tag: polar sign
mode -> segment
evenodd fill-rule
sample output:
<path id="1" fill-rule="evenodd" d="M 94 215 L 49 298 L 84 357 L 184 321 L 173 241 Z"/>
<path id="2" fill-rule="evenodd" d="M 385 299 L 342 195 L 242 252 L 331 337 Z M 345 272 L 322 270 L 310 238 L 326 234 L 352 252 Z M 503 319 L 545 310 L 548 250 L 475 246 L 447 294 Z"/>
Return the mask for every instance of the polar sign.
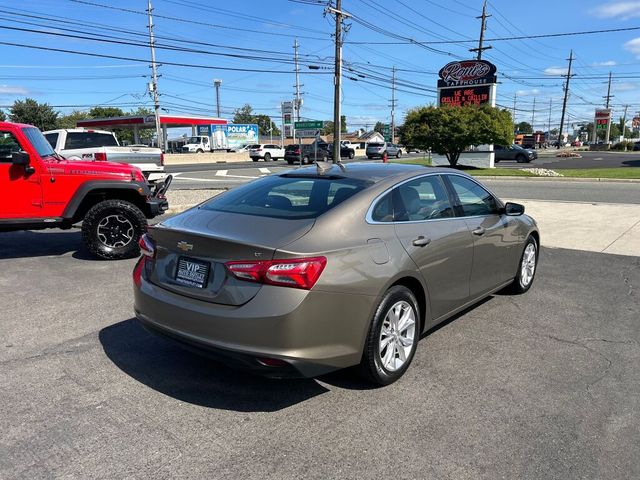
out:
<path id="1" fill-rule="evenodd" d="M 224 131 L 227 143 L 227 148 L 231 150 L 237 150 L 248 144 L 258 143 L 258 134 L 259 130 L 257 124 L 228 124 L 226 125 L 215 125 L 216 129 Z"/>
<path id="2" fill-rule="evenodd" d="M 497 82 L 495 65 L 483 60 L 467 60 L 465 61 L 455 61 L 449 63 L 442 68 L 439 73 L 438 87 L 454 87 L 491 84 Z"/>

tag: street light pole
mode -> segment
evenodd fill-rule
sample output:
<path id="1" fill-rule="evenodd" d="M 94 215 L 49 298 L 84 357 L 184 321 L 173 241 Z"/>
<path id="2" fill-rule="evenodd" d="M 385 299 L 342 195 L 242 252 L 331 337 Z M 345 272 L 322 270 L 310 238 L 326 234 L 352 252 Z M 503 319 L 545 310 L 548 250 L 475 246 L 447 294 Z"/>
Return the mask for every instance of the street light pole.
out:
<path id="1" fill-rule="evenodd" d="M 333 163 L 338 163 L 340 159 L 341 113 L 340 106 L 341 98 L 342 54 L 342 28 L 343 17 L 348 15 L 341 11 L 341 0 L 335 0 L 336 4 L 335 8 L 329 6 L 327 10 L 335 14 L 335 55 L 334 78 L 334 118 L 333 153 Z"/>
<path id="2" fill-rule="evenodd" d="M 215 87 L 216 91 L 216 104 L 217 118 L 221 118 L 220 105 L 220 89 L 222 82 L 223 81 L 219 79 L 215 79 L 214 82 Z"/>

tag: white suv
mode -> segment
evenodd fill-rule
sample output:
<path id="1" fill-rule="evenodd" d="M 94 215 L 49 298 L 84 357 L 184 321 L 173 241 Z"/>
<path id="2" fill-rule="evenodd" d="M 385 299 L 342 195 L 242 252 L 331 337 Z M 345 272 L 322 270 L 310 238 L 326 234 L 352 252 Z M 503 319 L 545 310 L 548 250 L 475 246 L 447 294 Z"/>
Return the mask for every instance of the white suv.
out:
<path id="1" fill-rule="evenodd" d="M 264 159 L 265 161 L 276 160 L 284 158 L 285 154 L 285 150 L 281 146 L 273 144 L 256 144 L 249 147 L 249 155 L 252 160 L 256 162 L 260 159 Z"/>

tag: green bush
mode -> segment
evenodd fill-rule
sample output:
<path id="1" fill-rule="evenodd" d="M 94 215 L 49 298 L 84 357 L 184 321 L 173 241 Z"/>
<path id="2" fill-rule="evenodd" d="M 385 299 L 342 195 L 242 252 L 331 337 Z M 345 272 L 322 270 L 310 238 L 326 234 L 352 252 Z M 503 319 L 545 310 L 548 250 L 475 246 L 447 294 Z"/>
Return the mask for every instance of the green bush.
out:
<path id="1" fill-rule="evenodd" d="M 620 151 L 629 150 L 627 151 L 633 150 L 635 143 L 631 141 L 623 141 L 616 144 L 611 147 L 611 150 Z"/>

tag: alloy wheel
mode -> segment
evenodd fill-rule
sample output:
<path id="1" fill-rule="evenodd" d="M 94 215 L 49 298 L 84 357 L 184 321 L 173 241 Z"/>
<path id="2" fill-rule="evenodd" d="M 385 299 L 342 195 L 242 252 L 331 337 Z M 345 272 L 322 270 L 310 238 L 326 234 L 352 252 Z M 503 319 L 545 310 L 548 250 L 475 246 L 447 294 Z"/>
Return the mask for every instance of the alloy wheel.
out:
<path id="1" fill-rule="evenodd" d="M 523 287 L 527 287 L 531 282 L 533 278 L 535 273 L 536 263 L 536 247 L 534 243 L 529 243 L 526 247 L 522 259 L 520 276 L 521 278 L 521 283 Z"/>
<path id="2" fill-rule="evenodd" d="M 380 333 L 379 344 L 379 355 L 382 366 L 388 371 L 392 372 L 401 368 L 406 362 L 410 355 L 415 341 L 416 325 L 416 315 L 414 310 L 408 302 L 403 300 L 395 303 L 388 311 L 384 319 Z"/>
<path id="3" fill-rule="evenodd" d="M 97 237 L 102 244 L 109 248 L 120 248 L 129 244 L 133 239 L 135 235 L 135 230 L 131 221 L 122 215 L 109 215 L 104 218 L 98 223 L 97 232 Z"/>

